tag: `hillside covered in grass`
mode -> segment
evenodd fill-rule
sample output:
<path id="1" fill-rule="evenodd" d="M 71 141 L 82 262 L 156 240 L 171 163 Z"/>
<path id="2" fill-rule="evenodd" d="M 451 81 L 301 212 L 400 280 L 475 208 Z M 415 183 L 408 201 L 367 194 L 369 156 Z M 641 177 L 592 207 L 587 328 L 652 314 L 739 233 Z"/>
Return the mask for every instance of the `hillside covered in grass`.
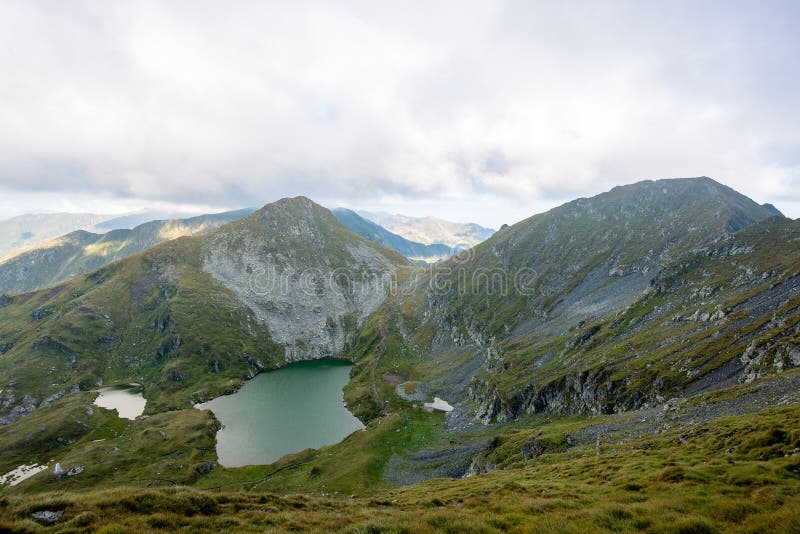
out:
<path id="1" fill-rule="evenodd" d="M 527 459 L 519 455 L 519 430 L 489 439 L 501 455 L 515 452 L 519 457 L 512 464 L 483 475 L 456 480 L 438 479 L 407 487 L 351 492 L 316 487 L 299 491 L 280 480 L 283 466 L 267 467 L 236 482 L 221 483 L 211 475 L 174 481 L 165 476 L 164 466 L 138 466 L 140 481 L 124 487 L 84 491 L 44 474 L 20 486 L 18 491 L 0 496 L 0 528 L 17 532 L 110 532 L 189 531 L 286 532 L 302 530 L 317 532 L 642 532 L 665 533 L 706 532 L 796 532 L 800 525 L 800 436 L 800 412 L 796 403 L 748 415 L 718 418 L 706 423 L 680 424 L 681 412 L 676 410 L 671 427 L 655 433 L 633 433 L 621 439 L 610 434 L 600 447 L 593 443 L 569 446 L 567 438 L 579 439 L 582 430 L 600 423 L 596 420 L 554 422 L 537 426 L 532 435 L 541 441 L 543 452 Z M 309 463 L 321 480 L 331 468 L 319 460 L 292 462 Z M 54 527 L 42 527 L 42 513 L 59 517 Z M 151 432 L 139 426 L 133 433 L 146 440 Z M 101 479 L 95 487 L 108 486 Z"/>
<path id="2" fill-rule="evenodd" d="M 279 201 L 205 235 L 176 239 L 48 289 L 0 297 L 0 474 L 29 463 L 82 469 L 76 476 L 56 478 L 49 469 L 0 492 L 0 520 L 10 529 L 39 529 L 35 512 L 59 513 L 56 529 L 93 529 L 338 530 L 358 532 L 633 531 L 669 532 L 790 531 L 798 525 L 800 362 L 800 224 L 707 178 L 643 182 L 572 202 L 503 229 L 478 246 L 434 267 L 419 268 L 398 254 L 345 228 L 331 212 L 302 197 Z M 353 361 L 351 380 L 345 388 L 347 407 L 367 425 L 338 444 L 294 453 L 270 465 L 223 468 L 216 459 L 215 440 L 221 425 L 211 412 L 191 408 L 195 403 L 237 390 L 246 379 L 295 361 L 333 357 Z M 99 384 L 143 383 L 147 415 L 130 422 L 92 404 Z M 448 401 L 454 410 L 444 413 L 422 409 L 434 396 Z"/>
<path id="3" fill-rule="evenodd" d="M 278 202 L 206 235 L 173 240 L 60 285 L 38 291 L 0 297 L 0 422 L 7 424 L 36 409 L 50 405 L 65 396 L 105 384 L 136 380 L 145 386 L 149 414 L 190 406 L 194 403 L 236 389 L 246 378 L 290 360 L 337 355 L 353 338 L 366 313 L 380 305 L 387 291 L 382 282 L 406 262 L 399 254 L 360 237 L 340 225 L 329 211 L 302 198 Z M 295 274 L 311 267 L 311 278 L 298 279 Z M 340 277 L 329 276 L 336 269 Z"/>

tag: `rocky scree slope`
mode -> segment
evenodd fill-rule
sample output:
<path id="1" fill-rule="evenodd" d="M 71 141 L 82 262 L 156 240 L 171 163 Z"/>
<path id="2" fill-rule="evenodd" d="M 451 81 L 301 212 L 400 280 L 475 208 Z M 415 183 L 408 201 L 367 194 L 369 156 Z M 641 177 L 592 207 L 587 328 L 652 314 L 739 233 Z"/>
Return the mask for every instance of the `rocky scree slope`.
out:
<path id="1" fill-rule="evenodd" d="M 366 315 L 378 307 L 389 291 L 386 281 L 407 262 L 400 255 L 347 230 L 325 209 L 304 198 L 281 200 L 203 236 L 179 238 L 51 288 L 0 298 L 0 424 L 8 424 L 36 409 L 50 405 L 70 393 L 110 383 L 134 380 L 144 383 L 148 413 L 190 407 L 194 402 L 229 392 L 261 370 L 283 365 L 287 361 L 337 355 L 355 338 Z M 276 277 L 271 287 L 267 273 Z"/>
<path id="2" fill-rule="evenodd" d="M 767 298 L 772 284 L 787 284 L 783 299 L 794 296 L 792 273 L 800 264 L 800 247 L 792 246 L 796 224 L 783 218 L 773 206 L 758 204 L 709 178 L 650 181 L 617 188 L 592 198 L 577 200 L 504 229 L 470 251 L 452 259 L 419 280 L 419 291 L 412 296 L 390 301 L 372 320 L 354 351 L 357 378 L 348 402 L 356 405 L 364 389 L 356 384 L 379 380 L 383 373 L 396 372 L 415 389 L 459 402 L 453 418 L 466 409 L 485 422 L 511 420 L 523 414 L 542 411 L 595 413 L 621 411 L 665 400 L 705 378 L 713 388 L 730 378 L 719 368 L 740 357 L 746 347 L 722 350 L 717 325 L 730 337 L 764 322 L 769 306 L 783 301 L 779 298 L 754 311 L 755 302 L 743 298 L 750 293 Z M 383 389 L 373 391 L 373 400 L 361 400 L 364 412 L 378 414 L 383 400 L 399 391 L 387 383 Z M 747 252 L 728 260 L 726 246 Z M 795 316 L 791 301 L 783 313 Z M 791 353 L 791 335 L 784 350 Z"/>
<path id="3" fill-rule="evenodd" d="M 250 214 L 254 210 L 245 209 L 228 212 L 182 219 L 147 222 L 132 229 L 119 229 L 100 234 L 79 230 L 50 241 L 26 251 L 6 258 L 0 262 L 0 293 L 20 293 L 52 285 L 89 272 L 109 263 L 143 251 L 163 242 L 185 236 L 198 235 L 209 232 L 227 223 Z"/>

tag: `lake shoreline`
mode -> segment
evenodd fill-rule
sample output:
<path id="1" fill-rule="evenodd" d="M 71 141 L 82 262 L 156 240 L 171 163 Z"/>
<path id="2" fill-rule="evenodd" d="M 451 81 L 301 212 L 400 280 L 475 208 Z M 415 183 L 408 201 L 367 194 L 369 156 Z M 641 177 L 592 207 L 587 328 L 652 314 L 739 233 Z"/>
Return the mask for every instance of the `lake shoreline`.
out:
<path id="1" fill-rule="evenodd" d="M 349 411 L 344 401 L 343 389 L 351 379 L 352 362 L 342 358 L 320 358 L 287 363 L 278 368 L 263 372 L 247 381 L 234 393 L 223 395 L 202 403 L 195 404 L 196 409 L 209 410 L 222 426 L 216 436 L 217 457 L 221 466 L 228 468 L 250 465 L 268 465 L 288 454 L 337 443 L 353 432 L 364 428 L 364 424 Z"/>

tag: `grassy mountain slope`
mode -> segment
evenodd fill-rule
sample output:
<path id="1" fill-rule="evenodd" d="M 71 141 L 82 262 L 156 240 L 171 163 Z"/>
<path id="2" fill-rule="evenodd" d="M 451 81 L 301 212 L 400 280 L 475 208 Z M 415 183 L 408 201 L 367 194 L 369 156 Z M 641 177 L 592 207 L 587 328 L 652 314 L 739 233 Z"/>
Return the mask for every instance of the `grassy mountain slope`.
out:
<path id="1" fill-rule="evenodd" d="M 289 360 L 334 356 L 354 339 L 366 311 L 381 304 L 394 272 L 406 262 L 400 255 L 347 231 L 327 210 L 303 198 L 279 201 L 206 235 L 173 240 L 60 285 L 34 292 L 2 297 L 0 313 L 0 423 L 12 422 L 29 412 L 48 405 L 70 393 L 108 383 L 136 380 L 144 383 L 149 413 L 190 406 L 193 402 L 230 391 L 262 369 L 273 368 Z M 306 317 L 299 325 L 296 317 Z"/>
<path id="2" fill-rule="evenodd" d="M 87 229 L 115 217 L 111 215 L 106 215 L 83 213 L 58 213 L 54 214 L 27 214 L 0 221 L 0 259 L 80 229 Z"/>
<path id="3" fill-rule="evenodd" d="M 655 382 L 661 367 L 650 368 L 655 348 L 667 342 L 664 325 L 690 333 L 692 329 L 666 315 L 648 315 L 656 305 L 661 310 L 675 310 L 692 290 L 701 295 L 703 284 L 695 278 L 710 268 L 701 266 L 690 276 L 667 277 L 666 273 L 704 256 L 706 251 L 728 246 L 737 229 L 754 256 L 745 258 L 757 274 L 743 280 L 722 261 L 712 266 L 718 274 L 716 299 L 723 301 L 745 291 L 760 292 L 793 272 L 783 264 L 800 265 L 800 249 L 781 245 L 799 228 L 790 221 L 781 221 L 775 208 L 760 205 L 707 178 L 638 183 L 619 188 L 590 199 L 580 199 L 502 230 L 475 248 L 443 264 L 419 279 L 420 291 L 393 300 L 369 323 L 353 353 L 358 378 L 350 387 L 350 403 L 367 413 L 378 413 L 384 398 L 393 394 L 393 385 L 369 399 L 364 386 L 394 368 L 409 382 L 422 381 L 421 390 L 462 402 L 486 421 L 511 419 L 520 413 L 550 409 L 563 412 L 623 410 L 679 393 L 681 388 L 735 356 L 730 352 L 708 362 L 690 361 L 680 377 L 675 371 Z M 770 242 L 756 246 L 763 236 L 750 236 L 743 228 L 772 217 L 779 219 L 764 222 L 766 230 L 776 224 L 790 235 L 774 234 Z M 632 361 L 646 367 L 635 380 L 628 380 Z M 657 292 L 660 279 L 672 284 L 688 284 Z M 631 328 L 643 315 L 654 322 Z M 698 332 L 716 323 L 691 323 Z M 610 332 L 591 341 L 604 325 Z M 774 248 L 782 249 L 783 258 L 772 254 Z M 716 305 L 705 304 L 712 314 Z M 741 315 L 752 305 L 745 303 Z"/>
<path id="4" fill-rule="evenodd" d="M 400 255 L 345 229 L 329 212 L 302 198 L 283 200 L 207 235 L 175 240 L 57 287 L 0 299 L 0 415 L 10 424 L 0 427 L 0 471 L 34 460 L 87 468 L 80 476 L 58 480 L 43 472 L 0 495 L 0 525 L 35 530 L 34 511 L 64 511 L 56 529 L 124 528 L 132 531 L 153 529 L 406 531 L 413 532 L 644 531 L 657 532 L 790 531 L 798 525 L 798 409 L 800 398 L 800 313 L 800 225 L 706 178 L 641 183 L 570 203 L 501 231 L 481 245 L 432 269 L 412 269 Z M 354 360 L 352 379 L 344 391 L 348 405 L 368 426 L 335 445 L 287 456 L 273 465 L 225 469 L 216 465 L 212 442 L 218 424 L 209 413 L 188 409 L 190 402 L 236 388 L 244 377 L 291 360 L 336 355 Z M 139 379 L 144 383 L 150 417 L 127 423 L 89 406 L 93 395 L 85 390 L 101 379 L 105 382 Z M 456 406 L 446 415 L 420 409 L 435 394 Z M 83 493 L 96 488 L 118 488 L 111 493 Z M 136 460 L 156 457 L 152 466 Z"/>
<path id="5" fill-rule="evenodd" d="M 254 370 L 255 361 L 247 358 L 251 354 L 266 366 L 281 361 L 283 352 L 272 343 L 266 329 L 247 328 L 255 319 L 229 292 L 200 270 L 198 240 L 183 237 L 56 287 L 6 298 L 8 305 L 2 309 L 1 337 L 6 348 L 1 357 L 0 378 L 8 405 L 0 416 L 15 418 L 15 409 L 42 407 L 50 399 L 78 389 L 86 390 L 99 384 L 135 380 L 144 381 L 151 413 L 176 406 L 188 406 L 192 392 L 202 396 L 207 391 L 220 393 Z M 26 403 L 26 396 L 35 400 Z"/>
<path id="6" fill-rule="evenodd" d="M 0 527 L 20 531 L 41 531 L 32 514 L 41 511 L 63 512 L 52 531 L 98 530 L 135 532 L 157 530 L 227 531 L 398 532 L 794 532 L 800 525 L 800 466 L 797 455 L 800 412 L 796 403 L 751 414 L 681 424 L 678 416 L 662 429 L 596 443 L 568 444 L 598 420 L 553 422 L 521 427 L 486 439 L 492 457 L 509 465 L 486 474 L 455 480 L 439 479 L 408 487 L 353 494 L 313 485 L 315 479 L 326 479 L 337 466 L 321 457 L 293 459 L 308 475 L 310 486 L 295 494 L 282 478 L 288 465 L 266 468 L 237 483 L 219 483 L 218 468 L 205 475 L 180 475 L 199 459 L 184 456 L 185 446 L 169 434 L 189 422 L 179 419 L 168 427 L 170 418 L 132 422 L 105 442 L 83 442 L 99 450 L 86 469 L 105 471 L 115 456 L 131 449 L 163 458 L 156 468 L 132 460 L 120 476 L 109 469 L 107 478 L 98 480 L 98 487 L 110 486 L 127 476 L 132 480 L 124 487 L 87 492 L 78 486 L 79 477 L 58 480 L 43 472 L 0 497 Z M 203 444 L 203 424 L 192 427 L 186 432 L 199 432 L 196 438 Z M 112 444 L 119 444 L 120 450 L 109 455 Z M 727 394 L 740 394 L 741 385 Z M 87 436 L 100 437 L 99 429 Z"/>
<path id="7" fill-rule="evenodd" d="M 439 300 L 446 310 L 465 314 L 462 320 L 478 322 L 490 337 L 545 327 L 549 334 L 557 332 L 582 320 L 620 309 L 647 290 L 653 275 L 664 266 L 672 264 L 679 255 L 696 247 L 726 236 L 754 222 L 782 214 L 770 206 L 761 206 L 734 191 L 707 178 L 645 182 L 617 188 L 590 199 L 579 199 L 506 228 L 479 246 L 469 255 L 454 262 L 456 274 L 464 275 L 464 283 Z M 496 278 L 478 276 L 482 273 L 505 273 L 507 287 L 498 286 Z M 455 287 L 459 280 L 450 277 L 448 286 Z"/>
<path id="8" fill-rule="evenodd" d="M 408 258 L 429 261 L 436 261 L 447 258 L 464 249 L 456 249 L 440 244 L 424 244 L 411 241 L 401 236 L 388 231 L 379 225 L 361 217 L 354 211 L 342 208 L 333 209 L 333 213 L 340 222 L 351 230 L 365 238 L 382 244 L 397 251 Z"/>
<path id="9" fill-rule="evenodd" d="M 685 393 L 711 389 L 800 365 L 800 313 L 800 222 L 774 218 L 751 225 L 726 239 L 683 255 L 680 262 L 657 273 L 646 293 L 618 312 L 585 320 L 557 336 L 543 339 L 528 331 L 511 337 L 503 346 L 503 357 L 489 364 L 483 377 L 473 383 L 472 397 L 481 399 L 480 415 L 486 418 L 514 418 L 518 413 L 544 410 L 605 412 L 620 411 L 647 404 L 656 404 Z"/>
<path id="10" fill-rule="evenodd" d="M 155 210 L 142 210 L 119 215 L 87 213 L 55 213 L 25 214 L 0 221 L 0 260 L 38 246 L 52 240 L 80 230 L 93 233 L 102 234 L 115 230 L 132 229 L 147 222 L 159 220 L 173 220 L 191 218 L 202 214 L 187 214 L 173 211 Z"/>
<path id="11" fill-rule="evenodd" d="M 18 293 L 52 285 L 91 271 L 111 262 L 143 251 L 165 241 L 179 237 L 206 233 L 222 225 L 249 214 L 253 210 L 239 210 L 231 212 L 196 217 L 188 219 L 147 222 L 132 229 L 117 229 L 104 234 L 96 234 L 80 230 L 71 233 L 0 261 L 0 293 Z"/>

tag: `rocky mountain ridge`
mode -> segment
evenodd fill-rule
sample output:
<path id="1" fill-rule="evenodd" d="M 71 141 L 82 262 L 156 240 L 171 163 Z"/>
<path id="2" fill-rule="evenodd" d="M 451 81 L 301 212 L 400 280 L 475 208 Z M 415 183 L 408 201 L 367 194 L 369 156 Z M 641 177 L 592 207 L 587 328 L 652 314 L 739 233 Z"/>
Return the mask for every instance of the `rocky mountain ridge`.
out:
<path id="1" fill-rule="evenodd" d="M 4 224 L 10 227 L 24 226 L 36 230 L 24 244 L 4 243 L 11 250 L 23 247 L 0 260 L 0 293 L 19 293 L 53 285 L 78 275 L 87 273 L 106 264 L 146 250 L 162 242 L 184 236 L 203 234 L 255 211 L 250 208 L 227 212 L 193 217 L 186 219 L 151 220 L 129 229 L 124 226 L 134 224 L 155 213 L 145 212 L 119 216 L 107 216 L 88 214 L 53 214 L 37 216 L 23 216 L 0 223 L 0 235 Z M 427 245 L 410 241 L 389 231 L 349 210 L 340 208 L 332 211 L 343 225 L 365 238 L 386 246 L 413 260 L 425 263 L 443 260 L 463 250 L 440 244 Z M 47 241 L 42 240 L 54 228 L 69 228 L 76 225 L 86 227 Z M 101 234 L 104 229 L 111 229 Z"/>
<path id="2" fill-rule="evenodd" d="M 647 182 L 621 187 L 590 199 L 579 199 L 504 229 L 474 249 L 443 264 L 420 283 L 421 292 L 396 303 L 373 322 L 386 325 L 380 335 L 390 337 L 403 356 L 356 352 L 356 357 L 406 369 L 405 376 L 432 394 L 459 400 L 482 421 L 509 421 L 522 414 L 542 411 L 598 413 L 623 411 L 677 395 L 697 377 L 710 376 L 716 366 L 738 357 L 729 353 L 707 354 L 697 339 L 691 346 L 715 363 L 704 362 L 699 355 L 688 362 L 667 364 L 668 339 L 679 341 L 701 335 L 683 322 L 665 318 L 663 310 L 679 309 L 686 290 L 705 296 L 703 285 L 687 289 L 688 281 L 715 271 L 721 286 L 696 317 L 720 317 L 712 300 L 731 303 L 744 290 L 763 291 L 787 275 L 775 262 L 800 263 L 800 250 L 781 248 L 788 256 L 771 254 L 763 248 L 776 247 L 798 228 L 771 206 L 762 206 L 707 178 Z M 763 279 L 755 275 L 740 287 L 732 283 L 743 278 L 728 270 L 727 264 L 705 265 L 700 271 L 683 271 L 682 265 L 693 265 L 704 251 L 738 242 L 741 250 L 752 250 L 760 264 L 749 269 L 772 273 Z M 381 398 L 371 404 L 363 400 L 366 413 L 380 405 Z M 683 285 L 665 290 L 662 278 Z M 767 232 L 774 225 L 786 225 L 785 232 Z M 758 229 L 773 237 L 750 235 Z M 677 270 L 686 278 L 666 275 Z M 650 308 L 658 306 L 663 314 L 654 314 Z M 367 335 L 361 342 L 374 343 Z M 682 378 L 675 374 L 683 366 Z"/>
<path id="3" fill-rule="evenodd" d="M 252 310 L 257 320 L 268 326 L 272 338 L 284 347 L 286 361 L 293 361 L 336 356 L 352 341 L 357 329 L 382 304 L 388 289 L 396 280 L 397 266 L 406 262 L 398 253 L 377 247 L 365 239 L 355 239 L 352 233 L 344 229 L 332 213 L 301 196 L 258 211 L 245 220 L 211 236 L 202 250 L 202 269 L 227 288 Z M 264 226 L 271 230 L 265 234 Z"/>

